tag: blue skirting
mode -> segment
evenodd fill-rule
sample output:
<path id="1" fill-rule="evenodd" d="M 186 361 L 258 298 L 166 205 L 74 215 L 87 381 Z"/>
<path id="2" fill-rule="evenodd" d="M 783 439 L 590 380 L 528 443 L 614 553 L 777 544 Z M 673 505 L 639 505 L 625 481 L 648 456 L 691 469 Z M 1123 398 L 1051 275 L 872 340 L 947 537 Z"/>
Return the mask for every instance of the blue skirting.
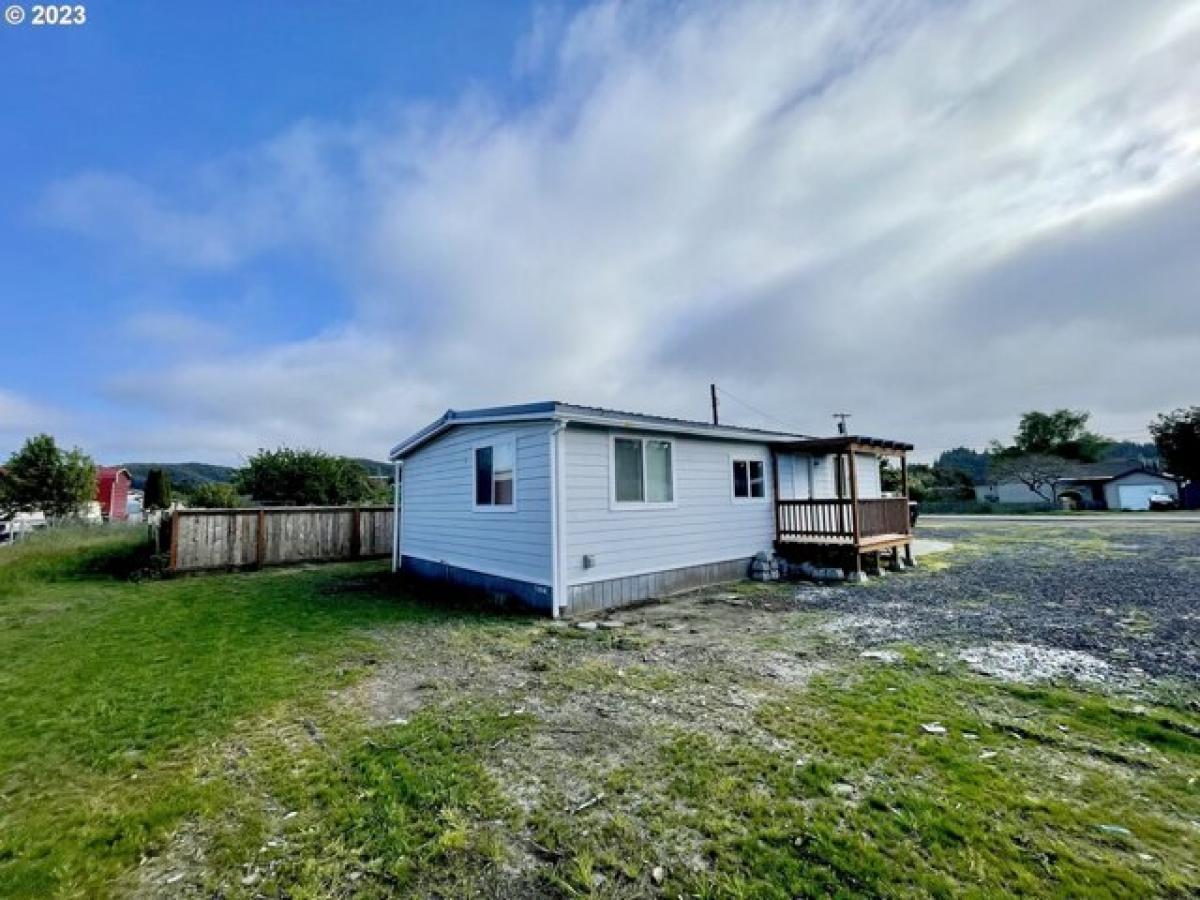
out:
<path id="1" fill-rule="evenodd" d="M 490 594 L 499 594 L 511 600 L 514 605 L 533 611 L 548 614 L 552 613 L 552 592 L 549 586 L 491 574 L 408 556 L 401 556 L 401 573 L 427 581 L 446 583 L 462 588 Z"/>

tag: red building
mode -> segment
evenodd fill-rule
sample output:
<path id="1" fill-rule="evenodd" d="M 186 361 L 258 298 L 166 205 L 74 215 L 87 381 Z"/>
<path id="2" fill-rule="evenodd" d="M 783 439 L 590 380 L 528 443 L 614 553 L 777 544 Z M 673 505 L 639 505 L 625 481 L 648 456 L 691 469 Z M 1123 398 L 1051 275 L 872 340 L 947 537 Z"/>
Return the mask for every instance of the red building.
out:
<path id="1" fill-rule="evenodd" d="M 97 474 L 97 488 L 96 499 L 100 505 L 102 517 L 106 520 L 124 521 L 127 517 L 127 506 L 128 494 L 132 481 L 131 477 L 127 470 L 117 467 L 99 467 Z"/>

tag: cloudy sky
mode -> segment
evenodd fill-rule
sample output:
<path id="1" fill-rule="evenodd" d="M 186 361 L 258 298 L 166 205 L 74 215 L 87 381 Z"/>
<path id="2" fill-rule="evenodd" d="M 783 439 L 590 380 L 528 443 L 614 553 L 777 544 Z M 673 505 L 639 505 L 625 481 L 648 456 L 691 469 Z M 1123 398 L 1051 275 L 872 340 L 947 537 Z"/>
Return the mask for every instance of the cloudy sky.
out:
<path id="1" fill-rule="evenodd" d="M 1153 413 L 1200 400 L 1200 3 L 1166 0 L 880 3 L 767 2 L 479 3 L 292 2 L 173 4 L 92 0 L 84 27 L 0 26 L 0 321 L 0 455 L 44 429 L 106 461 L 197 460 L 235 463 L 259 446 L 302 445 L 372 457 L 444 410 L 548 398 L 705 418 L 710 380 L 722 385 L 724 418 L 746 424 L 830 432 L 833 412 L 850 411 L 855 431 L 915 441 L 922 456 L 1009 435 L 1022 410 L 1067 406 L 1091 410 L 1101 431 L 1139 439 Z"/>

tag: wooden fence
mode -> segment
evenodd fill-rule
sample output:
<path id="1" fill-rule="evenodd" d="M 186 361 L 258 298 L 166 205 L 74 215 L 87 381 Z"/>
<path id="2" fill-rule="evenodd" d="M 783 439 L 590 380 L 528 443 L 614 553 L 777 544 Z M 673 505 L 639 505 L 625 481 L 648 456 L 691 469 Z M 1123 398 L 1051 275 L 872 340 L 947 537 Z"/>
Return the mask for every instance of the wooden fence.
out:
<path id="1" fill-rule="evenodd" d="M 286 507 L 239 509 L 182 509 L 174 511 L 164 525 L 170 571 L 181 572 L 259 567 L 309 561 L 349 560 L 388 556 L 392 550 L 394 512 L 389 506 L 364 506 L 360 507 Z"/>

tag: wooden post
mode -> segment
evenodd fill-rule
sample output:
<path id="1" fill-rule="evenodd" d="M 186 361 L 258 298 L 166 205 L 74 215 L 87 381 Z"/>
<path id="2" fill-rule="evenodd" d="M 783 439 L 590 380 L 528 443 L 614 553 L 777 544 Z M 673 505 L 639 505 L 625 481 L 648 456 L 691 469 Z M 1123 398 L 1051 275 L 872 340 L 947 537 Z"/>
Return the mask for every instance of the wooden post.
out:
<path id="1" fill-rule="evenodd" d="M 861 526 L 859 512 L 859 495 L 856 460 L 852 444 L 847 455 L 852 518 L 852 529 L 854 546 L 858 549 L 861 539 Z"/>
<path id="2" fill-rule="evenodd" d="M 355 506 L 352 510 L 352 524 L 350 544 L 350 553 L 351 559 L 358 559 L 361 554 L 361 507 Z"/>
<path id="3" fill-rule="evenodd" d="M 906 502 L 905 512 L 906 532 L 911 538 L 912 532 L 912 523 L 911 512 L 908 506 L 909 498 L 909 492 L 907 462 L 907 454 L 901 452 L 901 480 L 903 496 Z M 915 565 L 911 539 L 904 545 L 904 555 L 907 566 L 911 568 Z"/>
<path id="4" fill-rule="evenodd" d="M 178 510 L 170 513 L 170 556 L 169 569 L 174 572 L 177 568 L 178 558 L 179 520 L 181 514 Z"/>
<path id="5" fill-rule="evenodd" d="M 782 541 L 781 534 L 781 514 L 779 484 L 778 459 L 778 454 L 774 447 L 771 447 L 770 452 L 772 472 L 773 496 L 773 501 L 775 512 L 775 522 L 776 542 Z"/>
<path id="6" fill-rule="evenodd" d="M 834 471 L 835 492 L 838 502 L 836 506 L 836 516 L 838 534 L 845 534 L 844 508 L 843 503 L 845 490 L 844 479 L 843 457 L 841 453 L 836 453 L 834 457 L 835 473 Z"/>
<path id="7" fill-rule="evenodd" d="M 714 426 L 719 425 L 719 416 L 718 412 L 719 406 L 717 390 L 717 387 L 715 383 L 710 383 L 710 390 L 712 413 L 712 423 Z"/>
<path id="8" fill-rule="evenodd" d="M 265 520 L 266 520 L 265 509 L 261 508 L 257 511 L 256 556 L 256 567 L 261 568 L 265 565 L 267 546 L 267 538 Z"/>

